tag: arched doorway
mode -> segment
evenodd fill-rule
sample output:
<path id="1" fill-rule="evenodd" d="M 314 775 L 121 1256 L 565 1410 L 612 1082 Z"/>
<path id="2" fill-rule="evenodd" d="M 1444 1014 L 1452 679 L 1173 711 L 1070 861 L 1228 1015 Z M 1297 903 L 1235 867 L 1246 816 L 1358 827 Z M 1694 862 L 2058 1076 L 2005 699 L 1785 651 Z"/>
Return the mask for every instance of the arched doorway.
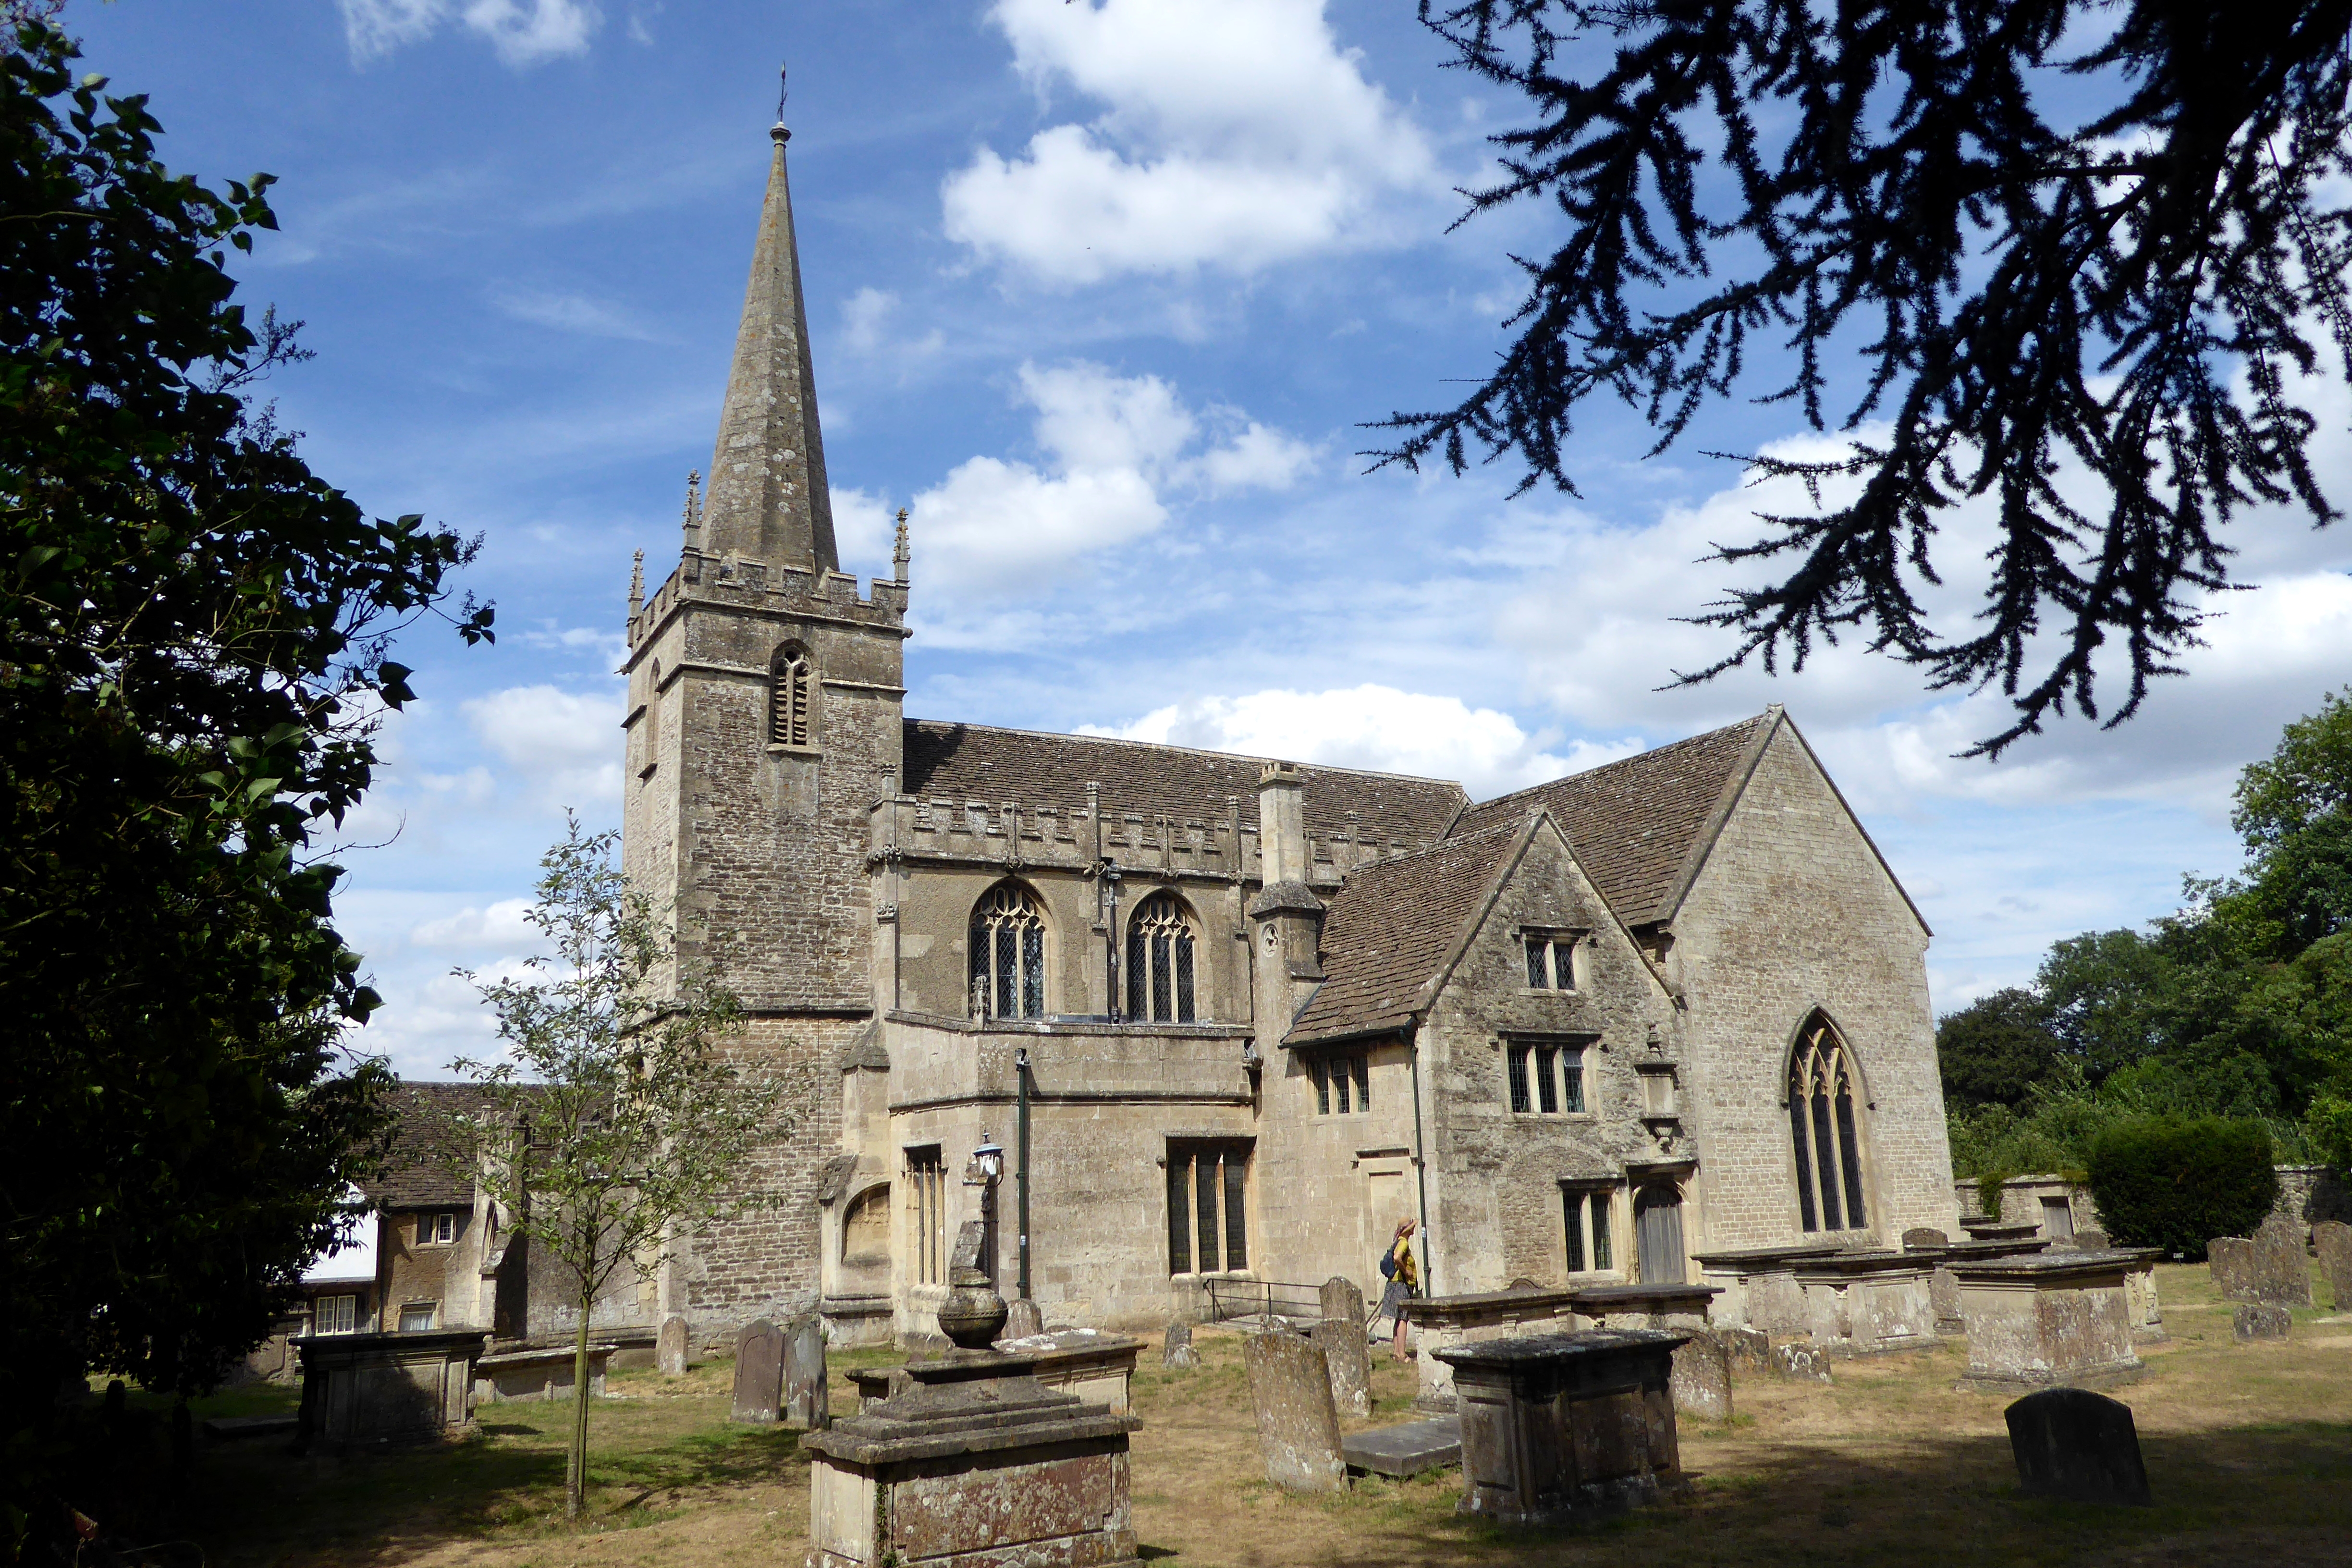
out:
<path id="1" fill-rule="evenodd" d="M 1660 1182 L 1641 1187 L 1634 1199 L 1634 1211 L 1639 1280 L 1645 1284 L 1677 1284 L 1685 1282 L 1684 1244 L 1681 1193 L 1674 1184 Z"/>

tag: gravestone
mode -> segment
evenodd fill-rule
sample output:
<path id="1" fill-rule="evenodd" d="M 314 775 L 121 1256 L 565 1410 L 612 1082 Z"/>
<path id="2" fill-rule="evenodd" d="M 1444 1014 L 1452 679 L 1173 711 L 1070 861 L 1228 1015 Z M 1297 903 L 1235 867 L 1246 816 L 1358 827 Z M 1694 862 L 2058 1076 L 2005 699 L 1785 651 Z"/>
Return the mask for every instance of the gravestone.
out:
<path id="1" fill-rule="evenodd" d="M 2352 1311 L 2352 1226 L 2337 1221 L 2323 1221 L 2314 1226 L 2314 1238 L 2323 1275 L 2329 1283 L 2333 1309 L 2338 1312 Z"/>
<path id="2" fill-rule="evenodd" d="M 1024 1339 L 1041 1334 L 1045 1331 L 1040 1309 L 1034 1300 L 1019 1297 L 1009 1303 L 1006 1322 L 999 1340 Z"/>
<path id="3" fill-rule="evenodd" d="M 2288 1339 L 2291 1331 L 2292 1317 L 2288 1308 L 2272 1303 L 2240 1303 L 2234 1310 L 2232 1321 L 2233 1338 L 2240 1342 Z"/>
<path id="4" fill-rule="evenodd" d="M 829 1395 L 823 1319 L 814 1313 L 794 1317 L 785 1325 L 782 1415 L 783 1426 L 792 1430 L 821 1431 L 829 1425 Z"/>
<path id="5" fill-rule="evenodd" d="M 1914 1227 L 1905 1231 L 1902 1236 L 1902 1246 L 1905 1250 L 1916 1250 L 1940 1248 L 1949 1245 L 1949 1238 L 1942 1230 L 1932 1227 Z"/>
<path id="6" fill-rule="evenodd" d="M 2215 1237 L 2208 1243 L 2208 1260 L 2213 1285 L 2225 1300 L 2248 1301 L 2258 1300 L 2253 1242 L 2244 1237 Z"/>
<path id="7" fill-rule="evenodd" d="M 2259 1227 L 2253 1239 L 2257 1300 L 2281 1305 L 2309 1307 L 2312 1303 L 2306 1228 L 2301 1221 L 2275 1213 Z"/>
<path id="8" fill-rule="evenodd" d="M 1313 1327 L 1309 1337 L 1324 1351 L 1334 1404 L 1341 1415 L 1363 1419 L 1370 1414 L 1370 1360 L 1365 1331 L 1360 1319 L 1326 1318 Z"/>
<path id="9" fill-rule="evenodd" d="M 656 1354 L 658 1371 L 666 1377 L 681 1377 L 687 1373 L 688 1367 L 688 1326 L 684 1316 L 673 1314 L 664 1320 L 658 1331 Z"/>
<path id="10" fill-rule="evenodd" d="M 1327 1359 L 1321 1347 L 1308 1337 L 1278 1331 L 1248 1335 L 1243 1346 L 1254 1414 L 1268 1479 L 1293 1490 L 1328 1491 L 1346 1487 L 1346 1470 Z"/>
<path id="11" fill-rule="evenodd" d="M 1783 1376 L 1795 1380 L 1827 1384 L 1834 1382 L 1828 1352 L 1820 1346 L 1804 1342 L 1782 1342 L 1770 1347 L 1774 1369 Z"/>
<path id="12" fill-rule="evenodd" d="M 1762 1330 L 1738 1327 L 1721 1327 L 1710 1331 L 1726 1351 L 1727 1363 L 1732 1369 L 1752 1372 L 1766 1372 L 1772 1369 L 1771 1344 L 1769 1333 Z"/>
<path id="13" fill-rule="evenodd" d="M 1360 1329 L 1366 1322 L 1366 1311 L 1362 1293 L 1353 1282 L 1343 1277 L 1334 1277 L 1323 1283 L 1319 1292 L 1320 1316 L 1327 1321 L 1342 1321 L 1353 1323 Z"/>
<path id="14" fill-rule="evenodd" d="M 777 1422 L 781 1412 L 785 1336 L 774 1324 L 762 1318 L 745 1327 L 738 1335 L 731 1414 L 733 1420 L 766 1424 Z"/>
<path id="15" fill-rule="evenodd" d="M 2028 1495 L 2067 1501 L 2149 1506 L 2152 1499 L 2130 1408 L 2119 1402 L 2089 1390 L 2061 1386 L 2036 1393 L 2010 1405 L 2005 1415 L 2022 1489 Z"/>
<path id="16" fill-rule="evenodd" d="M 1733 1414 L 1729 1356 L 1722 1342 L 1709 1334 L 1696 1334 L 1673 1351 L 1669 1386 L 1677 1413 L 1710 1422 L 1727 1422 Z"/>
<path id="17" fill-rule="evenodd" d="M 2112 1244 L 2109 1236 L 2103 1230 L 2094 1226 L 2076 1231 L 2075 1243 L 2079 1249 L 2086 1251 L 2103 1251 L 2110 1249 Z"/>
<path id="18" fill-rule="evenodd" d="M 1201 1365 L 1198 1350 L 1193 1345 L 1191 1327 L 1181 1321 L 1171 1321 L 1163 1342 L 1163 1365 L 1168 1368 L 1194 1369 Z"/>

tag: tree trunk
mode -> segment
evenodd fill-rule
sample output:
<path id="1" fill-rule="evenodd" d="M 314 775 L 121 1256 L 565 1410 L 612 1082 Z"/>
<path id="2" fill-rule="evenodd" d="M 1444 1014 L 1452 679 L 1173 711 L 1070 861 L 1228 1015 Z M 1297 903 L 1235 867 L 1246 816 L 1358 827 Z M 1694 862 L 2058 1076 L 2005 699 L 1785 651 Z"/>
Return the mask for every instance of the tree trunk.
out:
<path id="1" fill-rule="evenodd" d="M 568 1449 L 565 1510 L 567 1519 L 576 1519 L 583 1509 L 590 1407 L 590 1315 L 593 1299 L 583 1287 L 575 1342 L 573 1421 Z"/>

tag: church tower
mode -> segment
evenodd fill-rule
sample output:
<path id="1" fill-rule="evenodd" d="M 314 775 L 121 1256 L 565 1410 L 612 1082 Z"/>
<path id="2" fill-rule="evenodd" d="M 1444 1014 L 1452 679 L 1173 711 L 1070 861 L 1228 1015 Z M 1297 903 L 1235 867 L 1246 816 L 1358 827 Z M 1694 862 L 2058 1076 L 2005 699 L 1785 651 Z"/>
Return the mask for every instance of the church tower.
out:
<path id="1" fill-rule="evenodd" d="M 814 1068 L 812 1102 L 798 1108 L 791 1137 L 760 1154 L 749 1184 L 777 1198 L 772 1208 L 720 1228 L 683 1252 L 662 1283 L 660 1310 L 687 1312 L 699 1322 L 739 1322 L 765 1310 L 809 1310 L 819 1289 L 816 1186 L 824 1156 L 839 1142 L 839 1058 L 872 1025 L 875 913 L 866 863 L 869 811 L 901 773 L 906 574 L 902 546 L 896 581 L 875 580 L 869 595 L 838 567 L 787 174 L 788 130 L 780 122 L 708 489 L 688 481 L 677 567 L 648 595 L 633 580 L 628 621 L 625 867 L 674 927 L 679 963 L 705 967 L 736 991 L 748 1015 L 740 1047 L 765 1066 Z"/>

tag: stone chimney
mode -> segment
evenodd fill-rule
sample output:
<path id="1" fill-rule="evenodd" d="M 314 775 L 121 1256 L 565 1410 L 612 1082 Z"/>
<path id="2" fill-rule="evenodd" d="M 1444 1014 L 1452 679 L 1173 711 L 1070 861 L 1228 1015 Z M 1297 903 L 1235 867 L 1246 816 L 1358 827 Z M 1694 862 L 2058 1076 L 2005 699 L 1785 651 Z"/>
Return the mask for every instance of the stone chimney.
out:
<path id="1" fill-rule="evenodd" d="M 1304 823 L 1302 773 L 1296 763 L 1271 761 L 1263 766 L 1258 784 L 1262 889 L 1247 905 L 1254 942 L 1254 1002 L 1260 1054 L 1270 1056 L 1323 976 L 1319 962 L 1319 935 L 1326 906 L 1307 884 L 1308 850 Z"/>

